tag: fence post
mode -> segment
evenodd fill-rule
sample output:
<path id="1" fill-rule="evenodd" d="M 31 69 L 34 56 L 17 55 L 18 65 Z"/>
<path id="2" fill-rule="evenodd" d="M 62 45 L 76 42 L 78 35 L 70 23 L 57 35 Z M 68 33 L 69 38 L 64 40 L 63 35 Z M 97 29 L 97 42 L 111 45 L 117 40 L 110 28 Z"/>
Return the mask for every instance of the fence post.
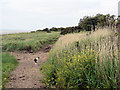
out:
<path id="1" fill-rule="evenodd" d="M 118 3 L 118 31 L 117 29 L 118 33 L 118 59 L 120 64 L 120 0 Z"/>

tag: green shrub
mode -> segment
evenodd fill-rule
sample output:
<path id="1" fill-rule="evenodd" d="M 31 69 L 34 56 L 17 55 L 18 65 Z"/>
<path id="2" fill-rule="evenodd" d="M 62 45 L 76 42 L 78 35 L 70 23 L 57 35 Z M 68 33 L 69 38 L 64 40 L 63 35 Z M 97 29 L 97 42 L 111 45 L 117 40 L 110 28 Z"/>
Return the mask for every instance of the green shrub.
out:
<path id="1" fill-rule="evenodd" d="M 66 88 L 66 87 L 70 88 L 75 87 L 73 88 L 80 87 L 86 88 L 88 84 L 89 80 L 93 77 L 89 77 L 89 75 L 95 75 L 94 71 L 95 69 L 95 61 L 96 57 L 94 51 L 87 50 L 85 51 L 80 52 L 76 53 L 74 50 L 69 52 L 65 51 L 64 50 L 64 55 L 63 57 L 59 57 L 59 60 L 56 56 L 56 60 L 54 56 L 54 61 L 50 62 L 49 61 L 42 67 L 44 70 L 46 74 L 44 74 L 45 76 L 44 75 L 45 80 L 44 80 L 47 85 L 51 86 L 55 84 L 57 86 L 61 88 Z M 70 55 L 70 52 L 72 52 L 72 55 Z M 48 67 L 45 67 L 46 66 Z"/>

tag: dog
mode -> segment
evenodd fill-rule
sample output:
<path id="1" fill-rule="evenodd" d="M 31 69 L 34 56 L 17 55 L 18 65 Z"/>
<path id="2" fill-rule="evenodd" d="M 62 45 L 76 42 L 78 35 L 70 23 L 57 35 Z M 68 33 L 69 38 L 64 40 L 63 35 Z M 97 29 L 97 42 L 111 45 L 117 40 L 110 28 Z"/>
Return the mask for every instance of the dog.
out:
<path id="1" fill-rule="evenodd" d="M 34 63 L 37 64 L 39 59 L 39 57 L 38 57 L 34 59 Z"/>

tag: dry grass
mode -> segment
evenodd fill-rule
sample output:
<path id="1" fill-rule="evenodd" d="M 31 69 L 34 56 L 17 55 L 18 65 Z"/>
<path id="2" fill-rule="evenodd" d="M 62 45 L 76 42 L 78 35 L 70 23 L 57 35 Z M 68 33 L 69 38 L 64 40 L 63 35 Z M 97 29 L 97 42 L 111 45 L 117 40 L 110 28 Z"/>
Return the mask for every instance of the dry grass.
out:
<path id="1" fill-rule="evenodd" d="M 90 34 L 82 33 L 81 35 L 80 33 L 76 34 L 70 34 L 60 37 L 58 41 L 56 43 L 51 51 L 50 50 L 48 61 L 45 66 L 44 68 L 45 78 L 45 83 L 49 85 L 47 86 L 57 83 L 56 85 L 59 87 L 79 87 L 80 84 L 82 85 L 80 87 L 83 87 L 102 88 L 119 87 L 120 74 L 118 68 L 118 60 L 117 37 L 114 31 L 108 28 L 104 28 L 106 29 L 100 29 Z M 83 76 L 76 76 L 80 74 L 80 71 L 86 71 Z M 79 66 L 83 65 L 83 67 L 89 66 L 91 68 L 84 69 L 81 67 Z M 83 63 L 81 64 L 82 61 L 86 61 L 86 63 L 84 65 Z M 83 82 L 86 81 L 86 83 Z M 93 64 L 90 63 L 92 62 Z"/>
<path id="2" fill-rule="evenodd" d="M 80 48 L 83 49 L 85 48 L 84 45 L 88 46 L 88 48 L 97 51 L 95 52 L 99 52 L 100 57 L 105 58 L 101 56 L 104 56 L 106 54 L 111 56 L 112 58 L 113 54 L 116 55 L 117 55 L 117 35 L 116 37 L 114 31 L 112 31 L 112 30 L 108 28 L 103 28 L 105 29 L 100 29 L 96 31 L 91 33 L 91 34 L 87 36 L 86 33 L 81 33 L 83 34 L 79 33 L 65 35 L 60 37 L 54 46 L 54 48 L 53 49 L 55 53 L 60 53 L 57 51 L 62 51 L 64 49 L 69 49 L 75 46 L 75 42 L 79 42 L 79 44 L 81 44 Z"/>
<path id="3" fill-rule="evenodd" d="M 90 36 L 90 38 L 94 38 L 94 42 L 95 40 L 94 45 L 95 45 L 94 50 L 99 53 L 99 58 L 100 56 L 101 60 L 104 60 L 106 57 L 106 55 L 110 57 L 109 61 L 111 59 L 112 61 L 113 56 L 117 56 L 118 55 L 117 51 L 118 52 L 117 44 L 118 38 L 115 34 L 115 32 L 113 30 L 106 28 L 103 29 L 101 29 L 97 31 L 92 33 Z"/>
<path id="4" fill-rule="evenodd" d="M 70 34 L 60 37 L 56 43 L 54 47 L 54 49 L 59 50 L 61 50 L 68 47 L 72 47 L 70 46 L 75 42 L 79 41 L 83 39 L 85 39 L 86 35 L 87 34 L 82 33 L 84 34 L 78 34 L 74 33 L 76 34 Z"/>

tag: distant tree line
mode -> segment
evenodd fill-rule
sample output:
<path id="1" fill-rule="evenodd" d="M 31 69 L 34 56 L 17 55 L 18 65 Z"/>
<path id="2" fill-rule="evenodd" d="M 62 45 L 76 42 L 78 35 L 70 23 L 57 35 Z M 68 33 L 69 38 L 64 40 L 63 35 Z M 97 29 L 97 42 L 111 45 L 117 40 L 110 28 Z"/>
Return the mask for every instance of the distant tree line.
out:
<path id="1" fill-rule="evenodd" d="M 50 33 L 52 32 L 50 31 L 60 31 L 62 35 L 64 35 L 68 33 L 77 33 L 81 31 L 95 31 L 96 29 L 105 27 L 116 28 L 118 20 L 119 19 L 115 18 L 115 15 L 106 14 L 106 15 L 101 14 L 97 14 L 97 15 L 92 17 L 90 16 L 86 16 L 80 19 L 78 25 L 79 26 L 70 27 L 62 28 L 64 27 L 58 28 L 54 27 L 50 28 L 51 29 L 46 28 L 42 30 L 36 30 L 39 31 L 44 31 Z"/>
<path id="2" fill-rule="evenodd" d="M 83 27 L 81 28 L 87 31 L 91 31 L 91 30 L 95 31 L 97 28 L 101 27 L 105 27 L 105 26 L 113 28 L 116 27 L 117 23 L 118 20 L 115 18 L 115 15 L 106 14 L 106 15 L 101 14 L 97 14 L 97 15 L 93 17 L 87 16 L 86 16 L 82 19 L 80 19 L 78 26 L 79 26 Z"/>

